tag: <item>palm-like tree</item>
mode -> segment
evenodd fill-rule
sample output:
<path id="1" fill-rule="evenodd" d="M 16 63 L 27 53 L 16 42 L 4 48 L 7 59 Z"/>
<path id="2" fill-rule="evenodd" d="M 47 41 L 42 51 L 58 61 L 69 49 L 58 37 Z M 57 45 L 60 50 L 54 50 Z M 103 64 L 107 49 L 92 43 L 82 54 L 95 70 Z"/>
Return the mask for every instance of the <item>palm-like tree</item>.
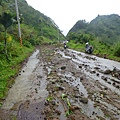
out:
<path id="1" fill-rule="evenodd" d="M 11 14 L 7 12 L 3 12 L 1 16 L 0 14 L 0 23 L 4 26 L 5 30 L 5 34 L 4 43 L 4 47 L 5 49 L 4 48 L 5 54 L 7 59 L 10 60 L 8 59 L 7 50 L 7 30 L 12 24 L 12 15 Z"/>

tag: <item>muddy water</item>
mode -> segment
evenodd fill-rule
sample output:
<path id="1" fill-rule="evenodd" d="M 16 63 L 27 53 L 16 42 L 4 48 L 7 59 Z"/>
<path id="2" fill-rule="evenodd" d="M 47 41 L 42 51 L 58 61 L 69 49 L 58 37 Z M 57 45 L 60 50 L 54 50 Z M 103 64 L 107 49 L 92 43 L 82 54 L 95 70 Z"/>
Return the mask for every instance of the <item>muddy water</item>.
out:
<path id="1" fill-rule="evenodd" d="M 60 53 L 63 57 L 71 59 L 72 61 L 78 64 L 83 65 L 86 67 L 82 67 L 83 72 L 87 75 L 86 76 L 94 80 L 99 80 L 101 83 L 109 88 L 114 91 L 118 94 L 120 95 L 120 89 L 118 89 L 112 85 L 114 83 L 110 80 L 112 79 L 117 80 L 115 81 L 119 81 L 118 79 L 109 75 L 104 75 L 107 77 L 108 81 L 112 82 L 111 83 L 111 84 L 108 82 L 106 82 L 102 79 L 100 78 L 103 76 L 104 76 L 102 72 L 103 71 L 108 70 L 113 70 L 115 67 L 120 70 L 120 62 L 118 62 L 102 58 L 97 57 L 93 55 L 90 55 L 83 53 L 68 49 L 70 50 L 66 51 L 68 52 L 66 56 L 65 53 L 65 52 L 60 51 Z M 99 71 L 95 69 L 95 68 L 99 68 Z M 99 73 L 99 76 L 96 75 L 98 73 Z M 94 74 L 92 73 L 95 72 L 96 74 Z M 100 70 L 101 72 L 99 72 Z"/>
<path id="2" fill-rule="evenodd" d="M 68 51 L 73 53 L 71 54 L 79 55 L 77 56 L 76 56 L 80 61 L 88 63 L 92 66 L 99 66 L 103 67 L 107 66 L 108 68 L 113 69 L 115 67 L 119 68 L 120 70 L 120 62 L 118 62 L 111 60 L 98 57 L 96 57 L 96 56 L 83 53 L 72 50 Z M 92 59 L 87 59 L 86 56 L 90 57 Z M 94 58 L 95 61 L 93 61 Z"/>
<path id="3" fill-rule="evenodd" d="M 42 97 L 46 97 L 48 93 L 47 92 L 45 89 L 46 81 L 45 82 L 46 78 L 45 73 L 43 71 L 42 63 L 39 62 L 42 62 L 38 59 L 39 55 L 39 50 L 36 50 L 29 58 L 27 63 L 22 69 L 18 75 L 19 76 L 15 79 L 15 83 L 9 91 L 8 96 L 5 101 L 2 107 L 4 109 L 10 109 L 14 106 L 13 105 L 19 102 L 22 102 L 26 100 L 37 99 Z"/>
<path id="4" fill-rule="evenodd" d="M 63 57 L 68 59 L 72 61 L 78 69 L 79 71 L 79 65 L 82 69 L 83 73 L 85 73 L 86 77 L 87 78 L 93 81 L 99 81 L 101 84 L 101 88 L 103 84 L 103 86 L 105 86 L 110 89 L 117 94 L 120 95 L 120 89 L 115 87 L 112 82 L 111 79 L 113 79 L 118 82 L 119 87 L 120 86 L 119 82 L 120 80 L 117 78 L 109 74 L 104 74 L 104 71 L 109 70 L 111 70 L 112 71 L 115 67 L 120 70 L 120 63 L 110 60 L 102 58 L 101 58 L 91 55 L 86 54 L 72 50 L 69 49 L 65 51 L 61 51 L 57 52 L 60 53 Z M 78 103 L 81 108 L 82 106 L 82 111 L 86 114 L 93 119 L 96 119 L 96 113 L 99 116 L 101 116 L 107 120 L 111 119 L 109 117 L 107 118 L 99 107 L 94 107 L 94 101 L 91 101 L 91 99 L 88 99 L 88 104 L 86 105 L 79 103 L 79 100 Z M 70 85 L 76 86 L 79 90 L 81 92 L 87 97 L 88 96 L 87 91 L 82 84 L 80 80 L 80 78 L 76 78 L 72 75 L 74 74 L 67 73 L 63 75 L 65 75 L 68 78 L 72 78 L 73 80 L 72 82 L 68 81 Z M 118 111 L 119 114 L 120 112 L 120 110 L 119 110 L 113 105 L 110 104 L 104 101 L 104 103 L 101 99 L 99 102 L 103 105 L 109 107 L 107 108 L 115 114 L 116 114 L 116 118 L 119 119 L 120 117 L 120 115 L 115 112 L 116 111 Z M 104 75 L 107 79 L 107 81 L 102 79 L 102 78 Z M 93 116 L 93 114 L 95 110 L 95 114 Z M 99 69 L 96 69 L 97 68 Z"/>
<path id="5" fill-rule="evenodd" d="M 93 114 L 95 110 L 95 113 L 99 116 L 100 116 L 104 117 L 104 113 L 102 111 L 99 107 L 97 108 L 98 107 L 94 107 L 94 102 L 89 99 L 88 98 L 88 103 L 87 104 L 83 104 L 79 101 L 76 102 L 75 100 L 75 102 L 71 100 L 71 103 L 80 107 L 81 109 L 82 107 L 82 112 L 84 113 L 91 118 L 94 119 L 96 118 L 97 120 L 96 115 L 93 115 Z M 80 80 L 80 78 L 77 78 L 75 77 L 71 74 L 66 72 L 64 75 L 63 75 L 59 73 L 59 75 L 66 76 L 64 77 L 68 78 L 67 82 L 72 86 L 77 88 L 79 91 L 79 93 L 81 93 L 86 97 L 88 97 L 88 95 L 87 91 L 84 86 Z M 72 80 L 70 83 L 70 78 Z M 110 120 L 108 119 L 107 119 L 105 120 Z"/>
<path id="6" fill-rule="evenodd" d="M 120 70 L 120 63 L 101 58 L 91 55 L 89 55 L 72 50 L 68 49 L 69 50 L 61 50 L 63 51 L 58 50 L 58 53 L 52 54 L 47 46 L 47 49 L 43 48 L 43 51 L 41 48 L 41 54 L 39 50 L 36 50 L 33 54 L 29 59 L 27 63 L 22 69 L 18 75 L 13 86 L 9 91 L 8 96 L 3 105 L 2 108 L 6 110 L 13 109 L 16 103 L 22 102 L 19 107 L 19 109 L 17 112 L 17 119 L 20 120 L 26 119 L 29 120 L 43 120 L 48 113 L 54 114 L 56 115 L 53 109 L 53 107 L 62 113 L 57 117 L 61 120 L 66 120 L 65 113 L 66 115 L 65 106 L 65 101 L 61 100 L 61 93 L 67 94 L 70 101 L 71 105 L 75 105 L 79 107 L 81 112 L 79 112 L 84 114 L 83 118 L 87 116 L 90 120 L 93 119 L 98 120 L 100 115 L 104 120 L 110 120 L 114 119 L 119 120 L 120 116 L 120 105 L 119 107 L 120 99 L 118 99 L 120 94 L 120 89 L 113 85 L 114 81 L 118 81 L 114 84 L 119 84 L 119 79 L 118 79 L 110 74 L 104 74 L 104 71 L 110 69 L 111 71 L 115 67 Z M 109 94 L 104 98 L 104 93 L 101 93 L 102 89 L 104 91 L 105 86 L 110 89 L 111 89 L 111 93 L 115 92 L 118 96 L 113 96 L 113 99 L 118 103 L 114 104 L 112 103 Z M 50 102 L 48 106 L 45 106 L 47 95 L 53 95 L 54 100 Z M 88 102 L 87 104 L 80 101 L 83 97 L 87 98 Z M 63 90 L 58 90 L 55 86 L 59 86 L 63 87 Z M 75 114 L 75 116 L 79 116 L 79 119 L 83 119 L 81 117 L 82 114 L 79 115 Z M 107 81 L 103 80 L 102 77 L 106 77 Z M 105 117 L 108 113 L 110 117 Z M 43 115 L 42 111 L 47 113 Z M 64 70 L 60 69 L 64 66 Z M 109 102 L 105 99 L 108 98 Z M 112 112 L 112 118 L 110 115 Z M 94 100 L 97 99 L 97 103 L 96 100 Z"/>

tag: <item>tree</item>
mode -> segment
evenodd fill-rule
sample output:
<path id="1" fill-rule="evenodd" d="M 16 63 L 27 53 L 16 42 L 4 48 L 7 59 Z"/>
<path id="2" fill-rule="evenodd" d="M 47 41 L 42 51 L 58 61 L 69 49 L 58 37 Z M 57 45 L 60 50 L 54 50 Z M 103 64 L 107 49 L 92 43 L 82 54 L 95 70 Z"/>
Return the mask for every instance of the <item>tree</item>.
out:
<path id="1" fill-rule="evenodd" d="M 9 60 L 7 52 L 7 30 L 12 24 L 12 17 L 11 13 L 5 12 L 3 12 L 1 16 L 0 14 L 0 23 L 4 26 L 5 30 L 5 34 L 4 43 L 4 51 L 7 59 Z"/>

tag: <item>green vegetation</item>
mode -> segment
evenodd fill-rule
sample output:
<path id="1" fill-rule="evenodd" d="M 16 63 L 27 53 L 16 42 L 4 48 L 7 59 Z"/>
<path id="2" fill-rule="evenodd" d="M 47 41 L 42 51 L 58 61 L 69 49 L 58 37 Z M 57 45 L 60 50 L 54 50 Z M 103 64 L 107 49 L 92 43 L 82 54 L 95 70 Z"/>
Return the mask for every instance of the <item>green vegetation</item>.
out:
<path id="1" fill-rule="evenodd" d="M 1 59 L 0 60 L 0 72 L 1 70 L 0 75 L 0 98 L 4 97 L 5 96 L 8 89 L 14 81 L 14 77 L 18 72 L 21 66 L 21 64 L 25 58 L 27 58 L 34 49 L 34 47 L 32 47 L 32 46 L 28 48 L 29 47 L 20 47 L 19 43 L 13 40 L 12 42 L 8 43 L 8 49 L 9 47 L 8 51 L 9 50 L 8 52 L 9 62 L 4 55 L 3 57 L 3 54 L 0 54 L 0 58 L 3 58 Z M 2 50 L 2 46 L 3 46 L 1 42 L 0 47 Z"/>
<path id="2" fill-rule="evenodd" d="M 97 38 L 92 35 L 88 34 L 82 34 L 72 33 L 71 36 L 68 37 L 71 38 L 69 42 L 68 43 L 68 47 L 74 49 L 78 51 L 84 52 L 85 50 L 85 43 L 88 42 L 89 42 L 89 44 L 93 46 L 94 49 L 93 54 L 99 56 L 99 57 L 103 57 L 111 59 L 118 61 L 120 61 L 120 42 L 113 45 L 107 44 L 101 41 Z"/>
<path id="3" fill-rule="evenodd" d="M 71 29 L 67 35 L 67 39 L 70 41 L 68 45 L 69 47 L 77 50 L 85 52 L 84 51 L 86 41 L 87 42 L 89 42 L 94 48 L 94 52 L 92 53 L 101 57 L 107 57 L 107 58 L 115 60 L 120 61 L 120 25 L 120 16 L 116 15 L 117 14 L 113 14 L 111 15 L 105 15 L 101 16 L 99 15 L 89 23 L 88 23 L 84 20 L 79 20 Z"/>
<path id="4" fill-rule="evenodd" d="M 116 14 L 111 14 L 113 15 L 101 15 L 101 16 L 99 15 L 89 23 L 88 23 L 84 20 L 80 20 L 72 27 L 67 36 L 69 36 L 69 35 L 71 32 L 80 34 L 81 33 L 89 34 L 94 36 L 98 38 L 101 41 L 108 44 L 115 44 L 116 42 L 120 42 L 120 16 Z"/>
<path id="5" fill-rule="evenodd" d="M 5 98 L 9 89 L 14 82 L 14 79 L 22 65 L 23 61 L 30 56 L 33 51 L 35 50 L 35 46 L 37 45 L 46 44 L 51 44 L 58 43 L 58 30 L 59 32 L 59 38 L 63 40 L 64 38 L 65 40 L 64 36 L 57 27 L 53 20 L 52 19 L 37 11 L 30 6 L 29 6 L 25 0 L 17 0 L 18 2 L 19 11 L 21 27 L 22 39 L 22 46 L 20 46 L 20 41 L 18 35 L 18 28 L 16 12 L 15 5 L 15 1 L 13 0 L 0 0 L 0 101 Z M 0 104 L 1 106 L 1 102 Z"/>

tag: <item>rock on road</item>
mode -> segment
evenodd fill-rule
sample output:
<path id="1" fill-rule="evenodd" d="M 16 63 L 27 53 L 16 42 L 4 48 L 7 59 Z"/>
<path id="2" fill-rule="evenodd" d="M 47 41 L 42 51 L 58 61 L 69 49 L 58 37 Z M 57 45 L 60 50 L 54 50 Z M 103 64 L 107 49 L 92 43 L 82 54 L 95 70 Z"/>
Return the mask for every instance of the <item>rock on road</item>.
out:
<path id="1" fill-rule="evenodd" d="M 3 103 L 3 105 L 0 110 L 0 120 L 15 120 L 13 119 L 22 120 L 120 120 L 120 63 L 111 60 L 105 59 L 68 49 L 64 49 L 61 47 L 46 45 L 38 47 L 35 52 L 30 56 L 28 60 L 18 74 L 15 80 L 15 83 L 9 91 L 7 97 Z"/>

